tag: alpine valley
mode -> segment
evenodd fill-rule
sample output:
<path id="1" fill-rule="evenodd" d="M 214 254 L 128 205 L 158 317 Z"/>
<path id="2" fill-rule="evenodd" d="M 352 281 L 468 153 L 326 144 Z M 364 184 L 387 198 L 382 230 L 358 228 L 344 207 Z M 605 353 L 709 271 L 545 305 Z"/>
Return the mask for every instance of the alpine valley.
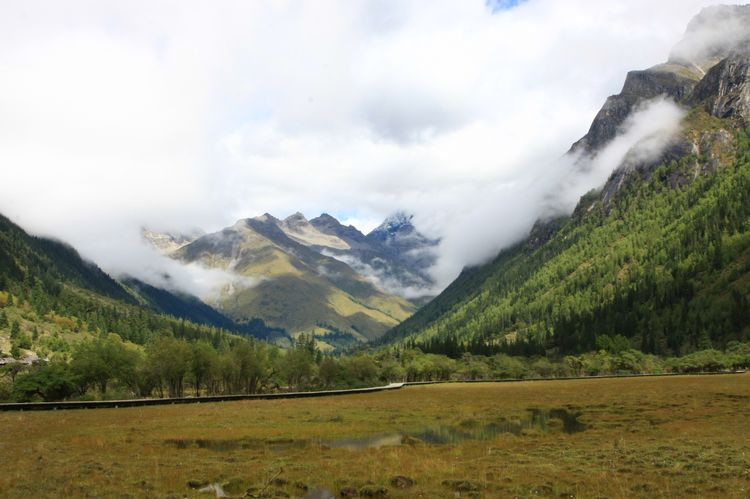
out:
<path id="1" fill-rule="evenodd" d="M 718 6 L 705 9 L 690 22 L 684 36 L 665 63 L 627 74 L 621 93 L 608 98 L 586 135 L 572 146 L 566 156 L 583 172 L 621 136 L 630 119 L 651 103 L 668 99 L 684 112 L 678 131 L 662 138 L 656 155 L 641 152 L 655 137 L 647 137 L 631 148 L 603 186 L 583 196 L 572 214 L 554 213 L 536 223 L 527 239 L 501 251 L 491 263 L 467 269 L 438 296 L 429 271 L 437 260 L 439 241 L 420 234 L 409 215 L 396 213 L 367 235 L 325 213 L 308 221 L 300 212 L 281 220 L 269 214 L 237 221 L 234 225 L 212 233 L 170 234 L 144 229 L 142 238 L 164 255 L 181 263 L 217 269 L 235 277 L 214 294 L 198 298 L 174 289 L 162 289 L 129 276 L 109 277 L 62 243 L 30 236 L 4 218 L 0 252 L 2 281 L 49 294 L 49 290 L 73 289 L 173 317 L 264 339 L 288 348 L 301 333 L 315 337 L 321 350 L 345 349 L 368 342 L 416 346 L 426 351 L 456 355 L 463 351 L 561 354 L 590 351 L 616 337 L 625 338 L 629 346 L 644 352 L 679 354 L 748 338 L 750 279 L 750 200 L 747 127 L 750 114 L 750 6 Z"/>
<path id="2" fill-rule="evenodd" d="M 750 5 L 707 6 L 711 0 L 561 0 L 208 2 L 0 2 L 3 49 L 0 58 L 0 160 L 0 176 L 0 364 L 0 498 L 84 497 L 507 498 L 750 497 L 750 30 Z M 232 220 L 264 211 L 311 208 L 339 213 L 394 213 L 368 234 L 330 215 L 261 216 Z M 593 115 L 605 94 L 588 94 L 611 80 L 624 85 Z M 169 232 L 193 224 L 212 224 L 211 231 Z M 662 64 L 628 73 L 622 68 L 665 60 Z M 42 227 L 79 245 L 46 237 Z M 34 197 L 22 188 L 33 177 Z"/>
<path id="3" fill-rule="evenodd" d="M 403 350 L 460 359 L 466 354 L 488 356 L 504 354 L 546 358 L 567 365 L 571 355 L 627 351 L 668 357 L 735 347 L 750 340 L 750 33 L 750 6 L 717 6 L 704 9 L 693 20 L 665 63 L 627 74 L 621 93 L 608 98 L 583 138 L 572 145 L 564 160 L 573 165 L 570 175 L 585 174 L 625 136 L 633 121 L 653 105 L 668 105 L 680 117 L 673 130 L 654 132 L 628 148 L 604 184 L 581 197 L 572 213 L 552 210 L 535 224 L 526 238 L 502 250 L 487 264 L 466 269 L 441 293 L 430 273 L 439 259 L 440 240 L 420 233 L 410 216 L 399 211 L 367 235 L 325 213 L 308 221 L 300 212 L 281 220 L 269 214 L 241 220 L 217 232 L 180 234 L 143 229 L 143 241 L 177 263 L 219 271 L 231 278 L 212 294 L 200 297 L 126 275 L 110 276 L 65 243 L 30 235 L 7 218 L 0 218 L 0 303 L 5 309 L 0 326 L 0 350 L 14 354 L 65 359 L 75 346 L 111 333 L 141 350 L 162 337 L 209 341 L 218 353 L 249 338 L 253 346 L 272 344 L 273 360 L 287 350 L 317 353 L 316 366 L 303 376 L 278 377 L 282 369 L 270 368 L 265 381 L 292 386 L 332 386 L 336 376 L 321 382 L 322 352 L 371 352 L 380 364 L 365 355 L 368 375 L 350 376 L 356 369 L 342 369 L 349 384 L 379 378 L 373 373 L 384 368 L 381 380 L 450 377 L 452 372 L 440 356 L 409 371 L 409 357 L 398 357 Z M 128 393 L 152 393 L 155 385 L 144 391 L 128 385 Z"/>

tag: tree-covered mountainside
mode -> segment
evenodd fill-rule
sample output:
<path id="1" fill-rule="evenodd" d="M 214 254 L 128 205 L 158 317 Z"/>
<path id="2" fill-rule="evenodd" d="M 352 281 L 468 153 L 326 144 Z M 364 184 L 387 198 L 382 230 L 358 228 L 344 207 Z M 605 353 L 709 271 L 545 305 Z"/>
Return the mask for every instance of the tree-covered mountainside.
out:
<path id="1" fill-rule="evenodd" d="M 289 337 L 285 330 L 268 326 L 260 319 L 256 318 L 242 323 L 238 323 L 194 296 L 176 291 L 169 291 L 152 286 L 142 281 L 132 278 L 127 278 L 122 281 L 125 286 L 134 291 L 152 308 L 157 312 L 188 320 L 197 324 L 212 326 L 275 343 L 288 341 Z"/>
<path id="2" fill-rule="evenodd" d="M 135 299 L 117 282 L 95 265 L 82 259 L 75 249 L 61 242 L 29 235 L 5 217 L 0 214 L 0 289 L 5 289 L 8 285 L 24 283 L 26 288 L 39 290 L 53 294 L 58 293 L 60 282 L 67 282 L 110 298 L 132 304 L 136 303 Z"/>
<path id="3" fill-rule="evenodd" d="M 597 198 L 585 197 L 574 216 L 564 221 L 558 232 L 539 249 L 525 242 L 502 252 L 490 265 L 465 272 L 441 296 L 388 334 L 391 339 L 408 336 L 420 342 L 432 337 L 478 343 L 473 347 L 481 352 L 481 345 L 529 338 L 567 352 L 594 350 L 598 336 L 622 335 L 630 339 L 632 346 L 650 353 L 677 353 L 750 337 L 750 163 L 746 132 L 738 132 L 740 151 L 735 162 L 682 187 L 670 186 L 670 177 L 684 168 L 684 162 L 659 167 L 650 181 L 632 180 L 607 208 Z"/>
<path id="4" fill-rule="evenodd" d="M 746 40 L 711 51 L 688 70 L 691 60 L 682 52 L 667 64 L 629 76 L 622 94 L 609 98 L 586 137 L 573 146 L 573 152 L 595 155 L 608 143 L 639 102 L 667 93 L 687 111 L 679 133 L 656 161 L 630 161 L 615 171 L 602 189 L 583 196 L 571 217 L 537 223 L 528 239 L 502 251 L 493 261 L 481 267 L 466 270 L 441 295 L 386 335 L 385 342 L 403 341 L 430 351 L 449 353 L 467 350 L 479 353 L 502 351 L 524 353 L 589 351 L 617 338 L 626 338 L 631 347 L 658 354 L 679 354 L 750 338 L 750 150 L 747 125 L 750 114 L 750 45 Z M 718 11 L 708 10 L 701 15 L 714 16 Z"/>
<path id="5" fill-rule="evenodd" d="M 2 305 L 19 307 L 20 319 L 29 334 L 36 324 L 40 332 L 61 333 L 82 331 L 118 334 L 122 339 L 138 344 L 145 344 L 149 339 L 163 334 L 194 339 L 205 339 L 216 343 L 230 331 L 241 335 L 264 337 L 284 332 L 266 327 L 261 320 L 239 325 L 191 297 L 176 294 L 130 280 L 123 284 L 115 280 L 92 263 L 85 260 L 71 247 L 63 243 L 31 235 L 0 214 L 0 289 L 5 300 Z M 17 303 L 7 303 L 15 295 Z"/>

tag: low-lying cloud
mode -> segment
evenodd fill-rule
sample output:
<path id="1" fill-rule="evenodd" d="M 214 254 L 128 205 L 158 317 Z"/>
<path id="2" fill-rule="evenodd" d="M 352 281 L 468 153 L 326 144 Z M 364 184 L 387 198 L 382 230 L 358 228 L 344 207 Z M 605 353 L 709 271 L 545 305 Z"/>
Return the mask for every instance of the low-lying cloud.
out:
<path id="1" fill-rule="evenodd" d="M 442 290 L 436 285 L 425 282 L 422 277 L 415 275 L 395 275 L 394 271 L 385 260 L 378 258 L 373 259 L 374 266 L 361 260 L 354 255 L 344 254 L 323 250 L 321 253 L 344 263 L 366 278 L 380 290 L 409 299 L 418 299 L 436 295 Z M 434 248 L 419 250 L 426 252 L 433 252 Z M 404 282 L 422 283 L 422 285 L 413 284 L 412 286 Z"/>
<path id="2" fill-rule="evenodd" d="M 110 247 L 106 240 L 97 243 L 102 245 L 101 252 L 107 258 L 99 259 L 98 263 L 112 272 L 117 277 L 129 277 L 138 279 L 153 286 L 169 290 L 187 293 L 213 304 L 220 295 L 239 289 L 244 289 L 256 286 L 262 279 L 240 275 L 229 270 L 204 266 L 200 262 L 184 263 L 164 255 L 151 245 L 140 239 L 131 241 L 124 237 L 118 245 Z"/>
<path id="3" fill-rule="evenodd" d="M 569 154 L 549 164 L 529 165 L 524 175 L 517 176 L 512 183 L 492 187 L 482 193 L 470 208 L 456 214 L 444 236 L 438 251 L 440 258 L 434 271 L 437 281 L 444 286 L 455 276 L 456 268 L 462 265 L 470 266 L 482 263 L 496 255 L 499 248 L 508 246 L 526 237 L 532 225 L 538 220 L 571 213 L 581 196 L 591 190 L 600 188 L 615 169 L 623 165 L 626 157 L 643 161 L 656 159 L 677 133 L 684 111 L 672 101 L 661 97 L 642 104 L 626 121 L 615 138 L 593 157 L 576 154 Z"/>
<path id="4" fill-rule="evenodd" d="M 750 40 L 750 33 L 748 29 L 750 22 L 750 12 L 737 6 L 730 10 L 723 6 L 714 6 L 706 9 L 701 16 L 690 23 L 686 36 L 675 46 L 670 55 L 670 61 L 685 63 L 702 70 L 702 65 L 741 42 Z"/>

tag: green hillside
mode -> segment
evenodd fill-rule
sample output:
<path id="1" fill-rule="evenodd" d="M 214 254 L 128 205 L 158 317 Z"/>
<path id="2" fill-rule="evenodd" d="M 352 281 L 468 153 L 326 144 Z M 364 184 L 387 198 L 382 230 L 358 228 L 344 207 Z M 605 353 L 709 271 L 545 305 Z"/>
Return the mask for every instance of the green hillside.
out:
<path id="1" fill-rule="evenodd" d="M 696 107 L 686 120 L 684 133 L 706 136 L 716 130 L 730 130 L 733 136 L 731 141 L 723 141 L 710 153 L 722 159 L 717 170 L 706 169 L 707 158 L 688 155 L 645 173 L 629 172 L 623 187 L 608 204 L 596 192 L 583 197 L 572 217 L 555 222 L 559 227 L 549 240 L 537 247 L 536 232 L 528 240 L 501 252 L 494 261 L 480 268 L 467 270 L 440 296 L 386 335 L 386 342 L 406 339 L 436 352 L 467 349 L 478 353 L 505 350 L 527 354 L 553 348 L 563 353 L 592 350 L 619 335 L 626 337 L 632 347 L 648 352 L 670 354 L 723 345 L 731 340 L 750 339 L 750 151 L 747 131 L 736 127 L 736 121 L 715 119 Z"/>
<path id="2" fill-rule="evenodd" d="M 0 214 L 0 304 L 4 317 L 0 326 L 0 350 L 4 354 L 15 353 L 16 357 L 32 352 L 42 356 L 66 355 L 76 343 L 100 334 L 114 333 L 127 342 L 142 345 L 152 339 L 164 336 L 205 340 L 216 345 L 240 339 L 226 330 L 248 335 L 277 333 L 259 322 L 235 328 L 230 320 L 205 306 L 198 308 L 194 300 L 143 285 L 135 286 L 132 280 L 128 288 L 112 278 L 92 263 L 85 260 L 71 247 L 63 243 L 30 235 Z M 176 317 L 189 315 L 195 322 Z"/>
<path id="3" fill-rule="evenodd" d="M 25 288 L 36 294 L 45 293 L 54 295 L 60 293 L 59 282 L 64 281 L 107 297 L 135 305 L 136 300 L 116 281 L 93 264 L 82 259 L 74 249 L 61 242 L 29 235 L 5 217 L 0 214 L 0 290 L 14 283 L 25 283 Z"/>

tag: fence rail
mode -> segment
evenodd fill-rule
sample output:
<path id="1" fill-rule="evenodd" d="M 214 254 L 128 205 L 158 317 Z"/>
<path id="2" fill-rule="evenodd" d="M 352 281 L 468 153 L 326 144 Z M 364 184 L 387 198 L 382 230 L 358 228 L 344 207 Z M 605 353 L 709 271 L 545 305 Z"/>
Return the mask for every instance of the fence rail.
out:
<path id="1" fill-rule="evenodd" d="M 506 383 L 538 381 L 586 380 L 621 378 L 727 375 L 746 373 L 744 370 L 734 371 L 683 373 L 605 375 L 574 377 L 542 378 L 517 378 L 507 379 L 422 381 L 395 383 L 381 386 L 351 389 L 273 393 L 263 394 L 227 395 L 196 397 L 132 399 L 117 400 L 93 401 L 33 402 L 29 403 L 0 403 L 0 411 L 21 411 L 114 408 L 182 404 L 221 402 L 245 400 L 262 400 L 323 397 L 345 395 L 371 393 L 389 390 L 397 390 L 407 386 L 455 383 Z"/>
<path id="2" fill-rule="evenodd" d="M 323 397 L 377 392 L 381 391 L 399 389 L 405 384 L 402 383 L 393 383 L 382 386 L 341 390 L 335 390 L 291 392 L 260 394 L 229 395 L 194 397 L 160 398 L 89 401 L 34 402 L 28 403 L 0 403 L 0 411 L 54 410 L 65 409 L 79 409 L 112 408 L 164 405 L 220 402 L 244 400 L 284 399 L 297 398 Z"/>

